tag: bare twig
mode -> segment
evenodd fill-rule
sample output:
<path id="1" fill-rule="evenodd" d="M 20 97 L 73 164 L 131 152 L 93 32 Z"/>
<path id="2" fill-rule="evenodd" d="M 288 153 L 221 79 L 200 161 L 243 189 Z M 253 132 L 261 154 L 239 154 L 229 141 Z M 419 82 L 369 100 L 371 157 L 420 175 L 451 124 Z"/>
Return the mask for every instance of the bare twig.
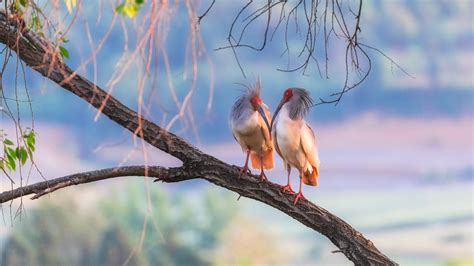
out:
<path id="1" fill-rule="evenodd" d="M 198 24 L 200 24 L 201 20 L 205 17 L 212 8 L 215 3 L 216 0 L 212 0 L 212 3 L 210 5 L 203 14 L 198 17 Z"/>

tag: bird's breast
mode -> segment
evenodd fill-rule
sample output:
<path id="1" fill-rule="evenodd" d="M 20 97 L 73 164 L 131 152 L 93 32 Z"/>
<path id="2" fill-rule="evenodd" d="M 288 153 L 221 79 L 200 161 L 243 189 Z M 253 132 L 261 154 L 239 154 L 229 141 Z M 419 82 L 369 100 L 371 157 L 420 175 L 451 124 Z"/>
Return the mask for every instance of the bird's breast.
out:
<path id="1" fill-rule="evenodd" d="M 257 112 L 253 112 L 250 114 L 239 117 L 239 118 L 232 121 L 232 130 L 233 130 L 235 134 L 242 135 L 251 135 L 255 133 L 259 129 L 258 116 Z"/>
<path id="2" fill-rule="evenodd" d="M 276 125 L 276 132 L 277 132 L 276 136 L 278 143 L 278 145 L 282 153 L 290 153 L 298 149 L 300 141 L 300 136 L 299 127 L 293 123 L 284 123 L 283 121 L 279 121 Z"/>
<path id="3" fill-rule="evenodd" d="M 275 125 L 275 134 L 276 140 L 280 149 L 283 154 L 287 154 L 298 149 L 300 142 L 300 133 L 301 127 L 300 123 L 289 118 L 288 113 L 286 109 L 282 109 L 281 114 L 276 118 Z"/>

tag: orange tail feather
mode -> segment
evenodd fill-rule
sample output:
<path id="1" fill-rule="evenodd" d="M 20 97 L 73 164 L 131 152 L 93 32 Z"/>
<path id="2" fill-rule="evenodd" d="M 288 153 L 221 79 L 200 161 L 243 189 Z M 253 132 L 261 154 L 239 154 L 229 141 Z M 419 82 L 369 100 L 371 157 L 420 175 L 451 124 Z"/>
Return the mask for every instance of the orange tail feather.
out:
<path id="1" fill-rule="evenodd" d="M 270 148 L 268 151 L 264 152 L 263 157 L 263 168 L 266 169 L 271 169 L 274 167 L 273 152 Z M 253 152 L 250 155 L 251 162 L 254 169 L 260 169 L 262 166 L 262 160 L 260 156 L 257 153 Z"/>
<path id="2" fill-rule="evenodd" d="M 318 170 L 317 168 L 313 166 L 312 168 L 312 172 L 306 171 L 301 175 L 302 180 L 304 184 L 312 186 L 317 186 L 318 182 L 318 174 L 319 176 Z"/>

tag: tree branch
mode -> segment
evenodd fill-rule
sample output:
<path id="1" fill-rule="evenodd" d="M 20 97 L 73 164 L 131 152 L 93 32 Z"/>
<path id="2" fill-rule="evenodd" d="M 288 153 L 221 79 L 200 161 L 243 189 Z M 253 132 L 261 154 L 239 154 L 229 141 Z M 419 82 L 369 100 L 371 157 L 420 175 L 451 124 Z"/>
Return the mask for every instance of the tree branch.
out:
<path id="1" fill-rule="evenodd" d="M 0 10 L 0 41 L 16 52 L 20 59 L 42 75 L 83 99 L 97 109 L 103 107 L 102 112 L 111 119 L 134 134 L 137 134 L 139 125 L 145 141 L 159 149 L 183 161 L 183 167 L 176 168 L 149 167 L 148 176 L 156 175 L 157 179 L 166 182 L 177 182 L 196 177 L 200 177 L 210 182 L 238 193 L 243 196 L 257 200 L 282 211 L 301 223 L 326 236 L 346 257 L 357 265 L 395 265 L 397 264 L 384 255 L 367 239 L 343 220 L 305 199 L 301 199 L 295 207 L 293 203 L 293 198 L 289 195 L 283 193 L 278 185 L 267 182 L 262 182 L 257 177 L 244 175 L 239 179 L 239 169 L 202 152 L 179 137 L 163 129 L 157 125 L 143 118 L 94 84 L 69 68 L 62 60 L 55 45 L 21 26 L 22 21 L 7 16 L 4 12 Z M 29 193 L 48 193 L 48 189 L 61 188 L 70 185 L 91 182 L 103 179 L 126 175 L 143 175 L 146 170 L 142 167 L 135 168 L 131 167 L 127 170 L 123 169 L 123 175 L 119 175 L 110 169 L 65 177 L 31 185 L 19 190 L 7 191 L 0 194 L 3 197 L 13 199 Z"/>
<path id="2" fill-rule="evenodd" d="M 175 182 L 193 178 L 182 167 L 172 168 L 167 168 L 156 166 L 125 166 L 98 170 L 74 174 L 54 179 L 36 183 L 31 185 L 20 187 L 16 189 L 0 193 L 0 204 L 21 197 L 32 194 L 36 194 L 31 199 L 36 199 L 62 188 L 70 186 L 94 182 L 101 180 L 119 177 L 132 176 L 145 176 L 146 172 L 149 177 L 156 178 L 163 181 L 172 180 Z"/>

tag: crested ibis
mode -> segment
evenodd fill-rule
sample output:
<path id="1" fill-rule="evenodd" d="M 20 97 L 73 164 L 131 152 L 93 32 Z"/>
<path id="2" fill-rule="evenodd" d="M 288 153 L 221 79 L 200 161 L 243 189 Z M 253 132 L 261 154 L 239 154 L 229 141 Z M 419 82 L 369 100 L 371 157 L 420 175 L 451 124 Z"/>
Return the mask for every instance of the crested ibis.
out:
<path id="1" fill-rule="evenodd" d="M 248 162 L 250 157 L 253 169 L 261 169 L 260 178 L 263 180 L 268 180 L 263 169 L 272 169 L 274 165 L 273 156 L 273 143 L 271 137 L 270 125 L 269 121 L 271 116 L 269 110 L 260 97 L 261 86 L 258 80 L 254 85 L 250 87 L 239 97 L 238 97 L 233 105 L 230 117 L 230 124 L 234 138 L 241 146 L 243 151 L 246 152 L 246 158 L 244 166 L 241 169 L 241 174 L 248 172 Z"/>
<path id="2" fill-rule="evenodd" d="M 312 101 L 307 90 L 299 88 L 287 88 L 272 118 L 271 131 L 275 149 L 282 159 L 288 174 L 288 182 L 286 186 L 283 186 L 283 190 L 291 194 L 295 194 L 291 188 L 290 179 L 290 173 L 292 167 L 296 168 L 299 172 L 300 181 L 299 190 L 294 199 L 295 206 L 299 198 L 304 197 L 302 191 L 302 183 L 312 186 L 317 186 L 320 161 L 318 156 L 316 138 L 314 133 L 310 126 L 305 122 L 304 117 L 308 112 L 312 104 Z"/>

